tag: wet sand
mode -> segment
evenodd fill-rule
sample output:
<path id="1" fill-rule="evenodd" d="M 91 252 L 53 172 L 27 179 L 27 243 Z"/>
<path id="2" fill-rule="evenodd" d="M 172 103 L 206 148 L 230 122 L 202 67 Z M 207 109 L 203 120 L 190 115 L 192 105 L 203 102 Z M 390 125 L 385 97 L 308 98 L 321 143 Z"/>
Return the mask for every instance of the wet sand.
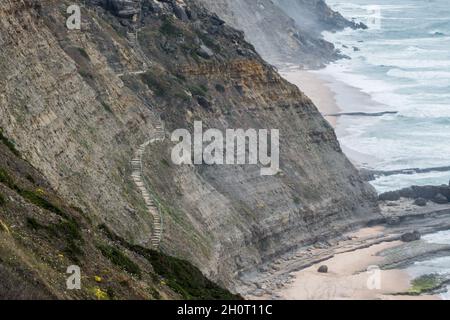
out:
<path id="1" fill-rule="evenodd" d="M 328 115 L 340 113 L 340 110 L 336 102 L 335 95 L 326 84 L 327 83 L 316 74 L 311 72 L 293 67 L 279 72 L 285 79 L 294 84 L 311 99 L 319 110 L 333 127 L 336 129 L 338 118 L 334 116 L 326 116 Z"/>
<path id="2" fill-rule="evenodd" d="M 273 292 L 273 296 L 290 300 L 390 300 L 439 300 L 439 296 L 419 296 L 399 295 L 399 293 L 406 292 L 411 288 L 411 281 L 413 280 L 406 270 L 396 269 L 388 270 L 376 269 L 378 265 L 383 265 L 384 257 L 377 255 L 385 250 L 402 246 L 402 241 L 386 241 L 364 248 L 343 252 L 336 251 L 334 256 L 326 260 L 291 274 L 292 280 Z M 327 120 L 337 132 L 339 138 L 346 134 L 344 121 L 339 117 L 330 115 L 345 112 L 358 112 L 362 111 L 375 112 L 386 111 L 385 106 L 378 104 L 370 99 L 369 95 L 336 80 L 330 76 L 319 72 L 302 70 L 292 65 L 279 72 L 285 79 L 298 86 L 314 103 Z M 343 151 L 357 167 L 370 167 L 376 159 L 346 147 L 342 146 Z M 361 229 L 348 235 L 352 238 L 363 242 L 367 239 L 376 237 L 383 234 L 383 227 L 374 227 Z M 328 273 L 319 273 L 318 268 L 325 264 L 329 269 Z"/>
<path id="3" fill-rule="evenodd" d="M 276 293 L 283 299 L 295 300 L 403 300 L 430 299 L 434 300 L 439 298 L 434 296 L 419 296 L 421 297 L 394 295 L 399 293 L 406 292 L 410 289 L 411 278 L 408 273 L 402 270 L 381 270 L 376 266 L 384 259 L 376 254 L 380 251 L 398 246 L 401 242 L 386 242 L 363 249 L 358 250 L 351 252 L 339 254 L 330 259 L 293 274 L 295 277 L 291 284 Z M 329 272 L 324 274 L 317 271 L 321 265 L 327 265 L 329 268 Z"/>
<path id="4" fill-rule="evenodd" d="M 310 98 L 324 117 L 336 131 L 338 138 L 343 137 L 347 134 L 344 122 L 341 117 L 335 115 L 344 112 L 385 112 L 387 107 L 373 101 L 370 96 L 357 89 L 337 80 L 326 74 L 320 71 L 310 71 L 301 69 L 295 66 L 288 66 L 279 72 L 284 78 L 295 85 Z M 378 161 L 374 156 L 364 154 L 350 148 L 341 144 L 342 150 L 357 168 L 372 168 L 374 163 Z"/>

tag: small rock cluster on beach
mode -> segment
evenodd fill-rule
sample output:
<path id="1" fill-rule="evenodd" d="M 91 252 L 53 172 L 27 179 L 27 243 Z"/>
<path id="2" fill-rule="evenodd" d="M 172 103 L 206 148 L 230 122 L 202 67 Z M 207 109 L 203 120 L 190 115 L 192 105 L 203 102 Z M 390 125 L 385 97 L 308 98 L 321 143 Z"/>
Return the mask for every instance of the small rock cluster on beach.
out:
<path id="1" fill-rule="evenodd" d="M 427 202 L 431 201 L 438 204 L 446 204 L 450 202 L 450 185 L 443 185 L 439 186 L 414 186 L 395 191 L 392 191 L 384 193 L 379 196 L 379 201 L 396 201 L 402 198 L 406 198 L 415 199 L 414 203 L 418 206 L 426 206 Z"/>

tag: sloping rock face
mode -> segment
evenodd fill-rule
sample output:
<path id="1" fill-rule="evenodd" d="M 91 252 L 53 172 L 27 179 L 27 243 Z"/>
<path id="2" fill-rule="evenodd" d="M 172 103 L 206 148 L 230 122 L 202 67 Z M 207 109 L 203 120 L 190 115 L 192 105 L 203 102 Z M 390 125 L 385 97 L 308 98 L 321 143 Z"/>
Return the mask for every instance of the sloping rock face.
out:
<path id="1" fill-rule="evenodd" d="M 340 14 L 333 11 L 323 1 L 317 0 L 278 0 L 274 1 L 270 0 L 197 0 L 203 3 L 206 7 L 217 14 L 232 26 L 245 32 L 247 41 L 253 44 L 264 59 L 277 66 L 287 63 L 292 63 L 311 68 L 318 68 L 331 61 L 341 58 L 340 54 L 335 49 L 334 45 L 321 39 L 320 33 L 325 30 L 340 30 L 346 27 L 357 27 L 357 25 L 343 18 Z"/>
<path id="2" fill-rule="evenodd" d="M 274 176 L 261 177 L 259 166 L 174 166 L 169 155 L 174 144 L 170 140 L 150 145 L 144 160 L 144 178 L 163 215 L 162 250 L 166 253 L 188 259 L 212 279 L 235 291 L 240 286 L 239 276 L 255 271 L 258 265 L 307 243 L 336 235 L 351 227 L 371 220 L 378 212 L 375 193 L 362 179 L 341 151 L 334 132 L 309 99 L 294 86 L 282 79 L 273 68 L 262 60 L 251 45 L 245 42 L 243 33 L 224 24 L 221 17 L 213 15 L 192 1 L 144 1 L 136 24 L 93 2 L 82 10 L 82 31 L 65 29 L 67 1 L 9 1 L 0 6 L 0 27 L 3 44 L 0 48 L 0 125 L 9 139 L 14 140 L 20 153 L 47 178 L 51 187 L 71 205 L 82 209 L 94 224 L 103 224 L 131 243 L 149 247 L 152 233 L 152 220 L 139 193 L 132 182 L 130 161 L 135 150 L 152 136 L 162 118 L 169 133 L 178 128 L 192 129 L 194 120 L 202 120 L 205 128 L 280 129 L 281 172 Z M 137 39 L 128 38 L 137 31 Z M 144 55 L 152 65 L 142 61 Z"/>
<path id="3" fill-rule="evenodd" d="M 321 32 L 325 30 L 330 31 L 338 31 L 348 27 L 351 28 L 367 28 L 364 24 L 346 20 L 341 14 L 330 9 L 324 0 L 273 0 L 274 4 L 280 8 L 285 14 L 295 20 L 296 24 L 305 32 L 319 36 Z"/>
<path id="4" fill-rule="evenodd" d="M 0 299 L 115 299 L 119 300 L 130 299 L 138 300 L 145 299 L 241 299 L 235 295 L 211 282 L 199 270 L 189 263 L 131 243 L 116 235 L 104 225 L 97 226 L 91 221 L 91 217 L 79 208 L 71 206 L 57 195 L 43 175 L 23 159 L 12 143 L 0 133 Z M 68 290 L 67 281 L 73 273 L 67 274 L 68 266 L 80 266 L 81 284 L 78 290 Z"/>

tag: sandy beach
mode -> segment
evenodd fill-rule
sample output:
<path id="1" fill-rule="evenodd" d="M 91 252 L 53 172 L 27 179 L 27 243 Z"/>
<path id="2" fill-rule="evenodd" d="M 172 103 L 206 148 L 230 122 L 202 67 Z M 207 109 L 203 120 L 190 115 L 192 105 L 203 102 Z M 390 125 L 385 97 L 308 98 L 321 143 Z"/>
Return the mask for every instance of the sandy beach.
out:
<path id="1" fill-rule="evenodd" d="M 417 299 L 424 300 L 438 300 L 437 296 L 422 296 L 418 297 L 403 295 L 393 295 L 399 293 L 406 292 L 410 289 L 412 278 L 404 270 L 381 270 L 376 266 L 384 259 L 377 255 L 380 251 L 398 246 L 402 243 L 397 241 L 395 242 L 386 242 L 363 249 L 352 252 L 339 254 L 328 260 L 312 266 L 294 274 L 294 281 L 289 285 L 276 293 L 283 299 L 291 300 L 295 299 L 306 300 L 407 300 L 413 300 Z M 322 265 L 326 265 L 330 267 L 328 273 L 320 273 L 316 270 Z"/>
<path id="2" fill-rule="evenodd" d="M 399 247 L 404 243 L 400 241 L 385 241 L 354 250 L 340 252 L 338 249 L 332 257 L 291 274 L 291 280 L 280 288 L 274 291 L 274 295 L 281 299 L 296 300 L 349 300 L 438 300 L 440 296 L 420 296 L 400 295 L 400 293 L 407 292 L 411 289 L 412 278 L 406 270 L 396 269 L 385 270 L 377 269 L 376 265 L 383 265 L 384 257 L 378 254 L 386 250 Z M 338 136 L 345 134 L 345 127 L 340 123 L 341 117 L 329 115 L 350 111 L 355 111 L 366 105 L 372 110 L 378 107 L 382 110 L 383 107 L 370 100 L 370 97 L 356 89 L 317 72 L 302 70 L 291 66 L 280 72 L 287 80 L 296 85 L 313 101 L 319 110 L 336 131 Z M 348 235 L 353 240 L 363 242 L 370 238 L 375 238 L 384 232 L 383 227 L 373 227 L 359 230 Z M 343 150 L 353 163 L 359 168 L 368 166 L 373 159 L 368 156 L 343 146 Z M 327 273 L 319 273 L 318 268 L 324 264 L 329 268 Z M 373 281 L 375 272 L 379 280 Z M 339 106 L 346 106 L 345 109 Z"/>
<path id="3" fill-rule="evenodd" d="M 336 116 L 327 116 L 332 114 L 336 114 L 340 112 L 339 106 L 337 104 L 335 95 L 327 85 L 324 79 L 320 79 L 318 75 L 308 71 L 297 68 L 290 68 L 280 72 L 281 75 L 290 82 L 294 84 L 311 99 L 319 110 L 333 127 L 336 128 L 338 119 Z"/>
<path id="4" fill-rule="evenodd" d="M 401 258 L 396 255 L 392 255 L 392 251 L 410 251 L 413 256 L 420 255 L 418 247 L 424 248 L 423 243 L 407 244 L 397 239 L 388 236 L 392 231 L 383 226 L 376 226 L 363 228 L 345 235 L 349 240 L 342 245 L 336 245 L 328 250 L 334 253 L 325 259 L 319 259 L 323 254 L 323 249 L 317 248 L 307 250 L 307 255 L 315 256 L 318 260 L 304 268 L 291 272 L 282 285 L 278 285 L 269 295 L 248 296 L 249 299 L 270 299 L 274 298 L 284 300 L 442 300 L 439 295 L 425 295 L 416 296 L 407 294 L 412 288 L 413 277 L 404 269 L 398 269 L 384 268 L 390 261 L 396 261 Z M 321 266 L 327 266 L 329 270 L 325 273 L 317 272 Z M 281 270 L 285 264 L 279 263 Z M 301 259 L 298 254 L 296 259 Z M 379 241 L 375 239 L 385 239 Z"/>
<path id="5" fill-rule="evenodd" d="M 424 207 L 417 207 L 412 199 L 401 199 L 397 201 L 380 201 L 380 211 L 383 220 L 375 219 L 368 227 L 366 223 L 356 230 L 343 233 L 335 238 L 306 245 L 289 252 L 275 260 L 261 266 L 260 272 L 250 272 L 244 276 L 243 296 L 248 299 L 303 300 L 436 300 L 447 299 L 444 293 L 448 284 L 446 279 L 433 283 L 434 287 L 426 289 L 423 283 L 414 284 L 414 280 L 433 273 L 413 271 L 417 262 L 424 262 L 441 257 L 448 257 L 450 253 L 450 244 L 430 242 L 423 237 L 444 230 L 450 230 L 450 203 L 444 205 L 431 203 Z M 404 241 L 403 236 L 412 231 L 418 232 L 423 236 L 420 240 Z M 327 266 L 328 270 L 325 274 L 318 271 L 321 266 Z"/>
<path id="6" fill-rule="evenodd" d="M 295 85 L 310 98 L 324 117 L 336 131 L 338 138 L 343 137 L 347 134 L 345 124 L 342 117 L 335 115 L 345 112 L 358 112 L 370 110 L 372 112 L 377 112 L 386 111 L 387 107 L 372 100 L 370 96 L 357 89 L 337 80 L 323 72 L 304 70 L 294 66 L 290 66 L 279 71 L 284 78 Z M 359 168 L 373 168 L 375 162 L 380 161 L 376 157 L 364 154 L 352 149 L 347 146 L 341 144 L 341 148 L 354 165 Z"/>

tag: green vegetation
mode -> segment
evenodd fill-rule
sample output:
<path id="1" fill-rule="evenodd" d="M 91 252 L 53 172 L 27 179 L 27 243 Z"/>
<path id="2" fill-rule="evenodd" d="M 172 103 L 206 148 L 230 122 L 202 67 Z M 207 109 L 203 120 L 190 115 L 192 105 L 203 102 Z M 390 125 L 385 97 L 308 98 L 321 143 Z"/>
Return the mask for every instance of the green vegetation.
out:
<path id="1" fill-rule="evenodd" d="M 14 188 L 14 184 L 13 180 L 9 174 L 2 168 L 0 168 L 0 183 L 2 183 L 7 186 L 11 188 Z"/>
<path id="2" fill-rule="evenodd" d="M 27 190 L 23 190 L 19 188 L 16 187 L 16 189 L 20 195 L 31 203 L 42 208 L 46 210 L 48 210 L 60 216 L 64 217 L 66 216 L 64 212 L 59 208 L 46 199 L 41 196 L 41 195 L 34 191 Z"/>
<path id="3" fill-rule="evenodd" d="M 224 86 L 220 84 L 216 84 L 215 87 L 215 88 L 218 92 L 223 93 L 225 92 L 225 88 Z"/>
<path id="4" fill-rule="evenodd" d="M 174 37 L 181 35 L 183 33 L 181 29 L 174 24 L 174 19 L 171 17 L 165 17 L 160 28 L 160 32 L 165 35 L 167 36 Z"/>
<path id="5" fill-rule="evenodd" d="M 413 295 L 420 295 L 422 294 L 431 292 L 440 288 L 443 284 L 445 280 L 443 277 L 437 274 L 427 274 L 429 275 L 424 275 L 417 278 L 412 281 L 412 286 L 410 290 L 409 289 L 408 294 Z"/>
<path id="6" fill-rule="evenodd" d="M 194 95 L 202 96 L 206 96 L 208 91 L 208 88 L 206 86 L 202 85 L 196 86 L 194 85 L 189 87 L 189 91 Z"/>
<path id="7" fill-rule="evenodd" d="M 142 79 L 152 90 L 155 94 L 156 95 L 160 97 L 165 95 L 166 93 L 169 89 L 168 85 L 164 82 L 158 77 L 150 72 L 141 75 Z"/>
<path id="8" fill-rule="evenodd" d="M 181 92 L 176 92 L 175 91 L 174 96 L 177 98 L 183 101 L 187 102 L 191 100 L 191 97 L 183 91 L 179 91 Z"/>
<path id="9" fill-rule="evenodd" d="M 67 215 L 58 207 L 42 196 L 39 190 L 35 191 L 26 190 L 16 185 L 12 177 L 8 173 L 4 168 L 0 168 L 0 183 L 2 183 L 14 190 L 25 199 L 31 203 L 46 210 L 48 210 L 62 217 L 67 218 Z"/>
<path id="10" fill-rule="evenodd" d="M 35 184 L 35 181 L 32 175 L 30 174 L 26 174 L 26 179 L 33 184 Z"/>
<path id="11" fill-rule="evenodd" d="M 157 274 L 164 279 L 164 280 L 170 288 L 181 295 L 185 299 L 197 299 L 201 300 L 218 299 L 235 299 L 239 298 L 226 290 L 220 287 L 208 279 L 195 267 L 187 261 L 168 256 L 158 252 L 149 250 L 135 245 L 134 250 L 148 260 L 152 265 Z"/>
<path id="12" fill-rule="evenodd" d="M 150 289 L 149 287 L 149 292 L 153 298 L 155 300 L 159 300 L 161 299 L 161 295 L 160 294 L 155 288 L 151 287 Z"/>
<path id="13" fill-rule="evenodd" d="M 0 140 L 12 153 L 18 157 L 20 157 L 21 156 L 19 152 L 16 148 L 14 143 L 12 142 L 7 138 L 3 135 L 3 130 L 4 129 L 0 128 Z"/>
<path id="14" fill-rule="evenodd" d="M 88 54 L 84 48 L 78 47 L 77 48 L 78 52 L 86 59 L 90 61 L 90 58 Z"/>
<path id="15" fill-rule="evenodd" d="M 98 247 L 102 254 L 107 258 L 114 264 L 126 271 L 130 273 L 135 275 L 140 276 L 141 272 L 139 266 L 132 261 L 120 251 L 114 247 L 109 246 L 105 245 L 99 245 Z"/>
<path id="16" fill-rule="evenodd" d="M 43 229 L 46 227 L 44 226 L 38 222 L 35 218 L 31 217 L 27 217 L 26 220 L 27 226 L 31 229 L 35 231 L 40 230 L 38 229 Z"/>
<path id="17" fill-rule="evenodd" d="M 63 252 L 73 261 L 79 263 L 79 257 L 83 256 L 83 252 L 80 245 L 84 243 L 79 225 L 73 220 L 67 220 L 57 223 L 46 226 L 38 222 L 35 218 L 31 217 L 27 217 L 26 220 L 27 225 L 31 230 L 36 231 L 43 230 L 55 239 L 64 240 L 64 245 Z"/>
<path id="18" fill-rule="evenodd" d="M 106 111 L 109 113 L 113 114 L 113 112 L 111 106 L 107 103 L 103 101 L 101 103 L 105 110 Z"/>
<path id="19" fill-rule="evenodd" d="M 65 245 L 63 250 L 73 261 L 78 262 L 81 255 L 83 255 L 83 252 L 79 246 L 83 241 L 80 226 L 73 218 L 69 216 L 61 209 L 43 196 L 44 192 L 40 189 L 33 191 L 24 189 L 17 185 L 5 169 L 0 168 L 0 182 L 4 184 L 16 192 L 26 200 L 36 206 L 54 213 L 64 219 L 64 221 L 46 226 L 39 223 L 36 219 L 30 217 L 26 218 L 27 226 L 34 231 L 44 230 L 50 234 L 54 238 L 63 240 Z"/>
<path id="20" fill-rule="evenodd" d="M 55 236 L 59 236 L 63 235 L 66 239 L 72 241 L 77 241 L 75 240 L 81 241 L 83 240 L 80 228 L 78 224 L 74 221 L 72 220 L 68 220 L 59 223 L 50 225 L 49 229 Z"/>
<path id="21" fill-rule="evenodd" d="M 94 78 L 94 77 L 89 71 L 83 70 L 79 70 L 79 74 L 85 79 L 88 80 L 93 80 Z"/>
<path id="22" fill-rule="evenodd" d="M 114 234 L 104 225 L 98 226 L 106 235 L 111 240 L 120 244 L 127 249 L 136 253 L 143 257 L 152 264 L 155 272 L 162 280 L 162 282 L 167 284 L 170 288 L 181 295 L 184 299 L 203 300 L 211 299 L 232 300 L 241 299 L 241 297 L 233 294 L 217 285 L 205 277 L 198 268 L 186 261 L 166 255 L 162 253 L 135 245 L 131 245 L 122 238 Z"/>
<path id="23" fill-rule="evenodd" d="M 167 167 L 170 167 L 170 164 L 168 160 L 164 158 L 162 159 L 161 160 L 161 164 L 162 164 Z"/>
<path id="24" fill-rule="evenodd" d="M 1 193 L 0 195 L 0 206 L 2 206 L 6 204 L 6 199 Z"/>
<path id="25" fill-rule="evenodd" d="M 185 77 L 186 76 L 180 73 L 176 73 L 175 76 L 175 77 L 181 81 L 182 82 L 186 82 L 187 80 L 187 78 Z"/>

